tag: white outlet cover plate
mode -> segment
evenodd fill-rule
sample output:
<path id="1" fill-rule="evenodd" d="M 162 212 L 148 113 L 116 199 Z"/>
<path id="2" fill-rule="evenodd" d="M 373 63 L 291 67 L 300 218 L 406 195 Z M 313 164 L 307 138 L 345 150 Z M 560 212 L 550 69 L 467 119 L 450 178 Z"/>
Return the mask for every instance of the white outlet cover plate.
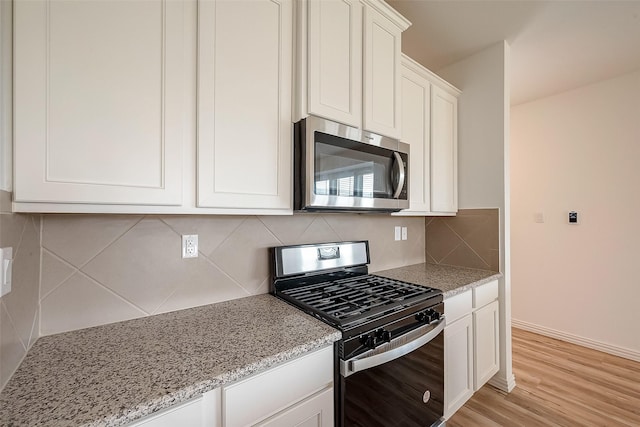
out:
<path id="1" fill-rule="evenodd" d="M 403 240 L 407 240 L 408 236 L 407 226 L 403 226 L 401 230 L 401 239 Z"/>
<path id="2" fill-rule="evenodd" d="M 395 231 L 395 237 L 394 235 L 395 241 L 397 241 L 401 240 L 401 227 L 399 226 L 395 226 L 394 233 Z"/>
<path id="3" fill-rule="evenodd" d="M 182 258 L 198 258 L 198 235 L 182 235 Z"/>
<path id="4" fill-rule="evenodd" d="M 12 257 L 13 255 L 11 246 L 6 248 L 0 248 L 0 296 L 3 296 L 11 292 L 12 272 L 12 264 L 13 260 Z"/>

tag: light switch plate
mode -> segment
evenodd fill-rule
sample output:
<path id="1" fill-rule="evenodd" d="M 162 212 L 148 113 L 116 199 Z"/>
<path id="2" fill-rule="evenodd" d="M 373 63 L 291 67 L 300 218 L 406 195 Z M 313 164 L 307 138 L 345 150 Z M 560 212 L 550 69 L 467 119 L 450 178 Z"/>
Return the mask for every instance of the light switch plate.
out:
<path id="1" fill-rule="evenodd" d="M 578 218 L 578 212 L 576 211 L 570 211 L 568 214 L 568 223 L 571 224 L 577 224 L 579 223 Z"/>
<path id="2" fill-rule="evenodd" d="M 11 292 L 12 272 L 12 268 L 13 256 L 11 246 L 6 248 L 0 248 L 0 297 L 5 295 Z"/>
<path id="3" fill-rule="evenodd" d="M 401 240 L 401 226 L 395 226 L 394 233 L 395 231 L 395 235 L 394 237 L 395 241 L 397 241 Z"/>
<path id="4" fill-rule="evenodd" d="M 401 240 L 407 240 L 408 236 L 407 227 L 403 226 L 401 230 Z"/>

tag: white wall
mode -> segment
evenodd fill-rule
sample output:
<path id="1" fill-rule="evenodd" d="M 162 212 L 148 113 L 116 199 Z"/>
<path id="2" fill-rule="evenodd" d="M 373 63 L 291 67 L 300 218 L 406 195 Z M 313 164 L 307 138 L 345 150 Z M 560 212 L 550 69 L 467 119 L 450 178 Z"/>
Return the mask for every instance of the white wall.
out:
<path id="1" fill-rule="evenodd" d="M 11 99 L 12 89 L 12 63 L 11 59 L 12 55 L 12 1 L 1 0 L 0 3 L 0 190 L 12 191 L 12 104 Z"/>
<path id="2" fill-rule="evenodd" d="M 491 382 L 494 386 L 510 391 L 516 386 L 512 371 L 511 348 L 510 265 L 509 165 L 507 160 L 509 156 L 509 45 L 505 42 L 500 42 L 472 56 L 438 71 L 439 75 L 463 91 L 459 101 L 458 192 L 460 209 L 489 208 L 500 208 L 500 271 L 505 275 L 500 281 L 500 299 L 501 303 L 500 322 L 500 345 L 501 369 Z"/>
<path id="3" fill-rule="evenodd" d="M 511 156 L 512 184 L 512 250 L 513 312 L 514 324 L 640 360 L 640 310 L 640 275 L 637 267 L 640 260 L 640 115 L 640 71 L 514 107 L 512 111 L 512 152 Z M 580 225 L 569 225 L 566 218 L 571 209 L 579 212 Z M 544 213 L 544 223 L 535 223 L 535 213 Z"/>

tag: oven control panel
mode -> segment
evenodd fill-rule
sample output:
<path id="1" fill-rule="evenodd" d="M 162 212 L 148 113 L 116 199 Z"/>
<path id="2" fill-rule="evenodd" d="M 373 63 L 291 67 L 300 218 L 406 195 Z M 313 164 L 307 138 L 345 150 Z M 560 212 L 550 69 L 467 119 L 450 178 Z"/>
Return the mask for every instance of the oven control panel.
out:
<path id="1" fill-rule="evenodd" d="M 430 324 L 436 323 L 442 319 L 444 306 L 441 302 L 440 304 L 429 308 L 425 308 L 399 320 L 371 330 L 348 339 L 342 340 L 339 345 L 339 355 L 341 359 L 346 359 L 376 348 L 381 345 L 389 342 L 419 327 Z"/>

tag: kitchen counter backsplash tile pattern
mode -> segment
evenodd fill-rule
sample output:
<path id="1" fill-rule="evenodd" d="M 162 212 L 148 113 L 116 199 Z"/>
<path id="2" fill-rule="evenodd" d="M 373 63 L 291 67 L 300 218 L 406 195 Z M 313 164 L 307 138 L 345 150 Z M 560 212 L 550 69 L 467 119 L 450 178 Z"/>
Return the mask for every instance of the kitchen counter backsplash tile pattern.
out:
<path id="1" fill-rule="evenodd" d="M 41 316 L 41 335 L 47 335 L 264 293 L 269 291 L 270 273 L 268 248 L 272 246 L 347 240 L 369 240 L 371 252 L 371 270 L 380 270 L 425 262 L 425 223 L 423 218 L 393 217 L 386 215 L 330 214 L 297 214 L 292 216 L 229 216 L 89 215 L 43 215 L 42 238 L 42 282 L 40 292 Z M 199 234 L 199 258 L 181 259 L 181 234 Z M 408 241 L 394 241 L 394 226 L 408 226 Z"/>
<path id="2" fill-rule="evenodd" d="M 457 266 L 495 271 L 499 271 L 499 209 L 467 209 L 459 210 L 456 217 L 425 217 L 426 237 L 426 259 L 428 263 Z"/>
<path id="3" fill-rule="evenodd" d="M 24 357 L 27 351 L 38 337 L 38 291 L 40 256 L 40 215 L 20 214 L 11 213 L 11 193 L 0 190 L 0 248 L 13 247 L 12 292 L 0 298 L 0 390 L 3 388 Z"/>

